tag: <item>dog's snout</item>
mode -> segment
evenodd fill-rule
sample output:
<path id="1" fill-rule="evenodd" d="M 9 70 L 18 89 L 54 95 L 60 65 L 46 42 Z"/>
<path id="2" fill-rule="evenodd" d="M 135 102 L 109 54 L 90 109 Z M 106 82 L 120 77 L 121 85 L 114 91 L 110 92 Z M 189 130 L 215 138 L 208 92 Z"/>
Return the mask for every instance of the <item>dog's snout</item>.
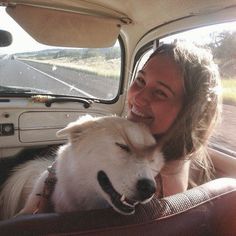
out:
<path id="1" fill-rule="evenodd" d="M 140 197 L 142 201 L 149 199 L 154 194 L 156 190 L 156 185 L 154 181 L 149 179 L 145 179 L 147 178 L 143 179 L 140 179 L 137 183 L 137 189 Z"/>

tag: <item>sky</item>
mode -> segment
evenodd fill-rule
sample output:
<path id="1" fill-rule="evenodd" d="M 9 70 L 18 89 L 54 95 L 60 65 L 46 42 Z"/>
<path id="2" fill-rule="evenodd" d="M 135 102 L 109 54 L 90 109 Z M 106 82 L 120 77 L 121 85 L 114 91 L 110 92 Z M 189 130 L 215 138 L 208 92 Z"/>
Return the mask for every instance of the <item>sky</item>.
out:
<path id="1" fill-rule="evenodd" d="M 9 53 L 9 54 L 18 52 L 31 51 L 39 50 L 49 48 L 54 48 L 52 47 L 48 47 L 44 45 L 42 45 L 38 43 L 31 37 L 16 23 L 14 21 L 11 17 L 8 16 L 3 7 L 0 7 L 0 13 L 1 25 L 0 29 L 4 29 L 9 31 L 12 33 L 13 37 L 13 42 L 11 46 L 5 47 L 0 48 L 0 54 Z M 209 37 L 208 32 L 217 31 L 227 30 L 232 31 L 236 31 L 236 22 L 232 22 L 234 23 L 220 24 L 210 27 L 213 30 L 209 30 L 209 27 L 203 27 L 205 28 L 194 30 L 188 31 L 187 33 L 185 32 L 183 37 L 186 38 L 191 41 L 192 40 L 197 40 L 199 44 L 203 43 L 202 44 L 209 42 Z M 169 40 L 172 41 L 174 37 L 170 37 Z"/>
<path id="2" fill-rule="evenodd" d="M 220 32 L 226 30 L 231 32 L 236 31 L 236 22 L 230 22 L 232 23 L 228 23 L 218 24 L 214 25 L 191 30 L 181 33 L 178 34 L 181 38 L 190 40 L 191 41 L 196 41 L 200 44 L 205 44 L 210 42 L 211 38 L 209 35 L 209 33 L 214 32 Z M 168 41 L 172 41 L 175 37 L 176 36 L 170 36 Z"/>
<path id="3" fill-rule="evenodd" d="M 16 23 L 5 11 L 5 7 L 0 7 L 0 29 L 6 30 L 12 33 L 13 37 L 13 43 L 9 46 L 4 48 L 0 48 L 0 54 L 9 53 L 9 54 L 13 53 L 31 51 L 37 51 L 41 50 L 55 48 L 59 48 L 40 44 L 35 40 L 27 33 L 25 32 L 23 28 Z"/>
<path id="4" fill-rule="evenodd" d="M 28 51 L 32 51 L 44 49 L 49 48 L 54 48 L 52 47 L 48 47 L 45 45 L 40 44 L 36 41 L 21 28 L 5 11 L 4 7 L 0 7 L 0 29 L 6 30 L 12 33 L 13 37 L 13 42 L 10 46 L 2 48 L 0 48 L 0 54 L 5 53 L 3 52 L 12 53 Z"/>

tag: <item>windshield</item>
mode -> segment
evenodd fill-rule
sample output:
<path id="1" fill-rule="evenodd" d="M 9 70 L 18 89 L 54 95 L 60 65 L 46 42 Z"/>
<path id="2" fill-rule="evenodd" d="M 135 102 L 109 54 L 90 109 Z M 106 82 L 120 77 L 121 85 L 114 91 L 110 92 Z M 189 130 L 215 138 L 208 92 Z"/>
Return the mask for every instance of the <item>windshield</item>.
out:
<path id="1" fill-rule="evenodd" d="M 120 83 L 121 59 L 121 51 L 119 41 L 112 47 L 108 48 L 71 48 L 55 47 L 39 44 L 30 36 L 5 12 L 5 7 L 0 7 L 1 23 L 1 29 L 5 29 L 11 33 L 13 38 L 13 43 L 9 46 L 0 48 L 0 95 L 12 94 L 16 95 L 39 94 L 44 94 L 68 96 L 75 96 L 87 98 L 94 98 L 104 100 L 113 100 L 118 94 Z"/>

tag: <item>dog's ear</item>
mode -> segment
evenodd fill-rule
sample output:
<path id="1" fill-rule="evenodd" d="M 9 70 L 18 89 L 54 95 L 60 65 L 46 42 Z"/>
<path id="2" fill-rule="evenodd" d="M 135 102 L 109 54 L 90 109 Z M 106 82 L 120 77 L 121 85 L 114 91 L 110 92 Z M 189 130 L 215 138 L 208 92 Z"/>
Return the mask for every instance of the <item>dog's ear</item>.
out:
<path id="1" fill-rule="evenodd" d="M 67 136 L 71 142 L 74 142 L 78 140 L 78 139 L 84 131 L 92 127 L 95 122 L 97 118 L 95 118 L 89 115 L 86 115 L 81 117 L 77 120 L 68 124 L 66 127 L 60 130 L 56 133 L 57 137 L 63 137 Z"/>

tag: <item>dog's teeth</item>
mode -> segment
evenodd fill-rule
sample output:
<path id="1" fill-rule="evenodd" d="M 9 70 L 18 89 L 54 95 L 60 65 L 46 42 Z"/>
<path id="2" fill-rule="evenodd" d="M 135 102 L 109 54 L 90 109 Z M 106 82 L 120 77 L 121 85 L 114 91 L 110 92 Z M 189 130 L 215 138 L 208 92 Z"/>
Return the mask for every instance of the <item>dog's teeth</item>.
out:
<path id="1" fill-rule="evenodd" d="M 125 200 L 125 195 L 123 194 L 120 199 L 121 202 L 124 202 Z"/>
<path id="2" fill-rule="evenodd" d="M 127 202 L 126 199 L 125 195 L 123 194 L 120 199 L 120 200 L 123 204 L 127 206 L 132 207 L 136 206 L 139 202 L 137 201 L 133 203 L 132 204 Z"/>
<path id="3" fill-rule="evenodd" d="M 126 201 L 124 201 L 123 204 L 125 205 L 133 208 L 135 206 L 131 204 L 130 204 Z"/>

